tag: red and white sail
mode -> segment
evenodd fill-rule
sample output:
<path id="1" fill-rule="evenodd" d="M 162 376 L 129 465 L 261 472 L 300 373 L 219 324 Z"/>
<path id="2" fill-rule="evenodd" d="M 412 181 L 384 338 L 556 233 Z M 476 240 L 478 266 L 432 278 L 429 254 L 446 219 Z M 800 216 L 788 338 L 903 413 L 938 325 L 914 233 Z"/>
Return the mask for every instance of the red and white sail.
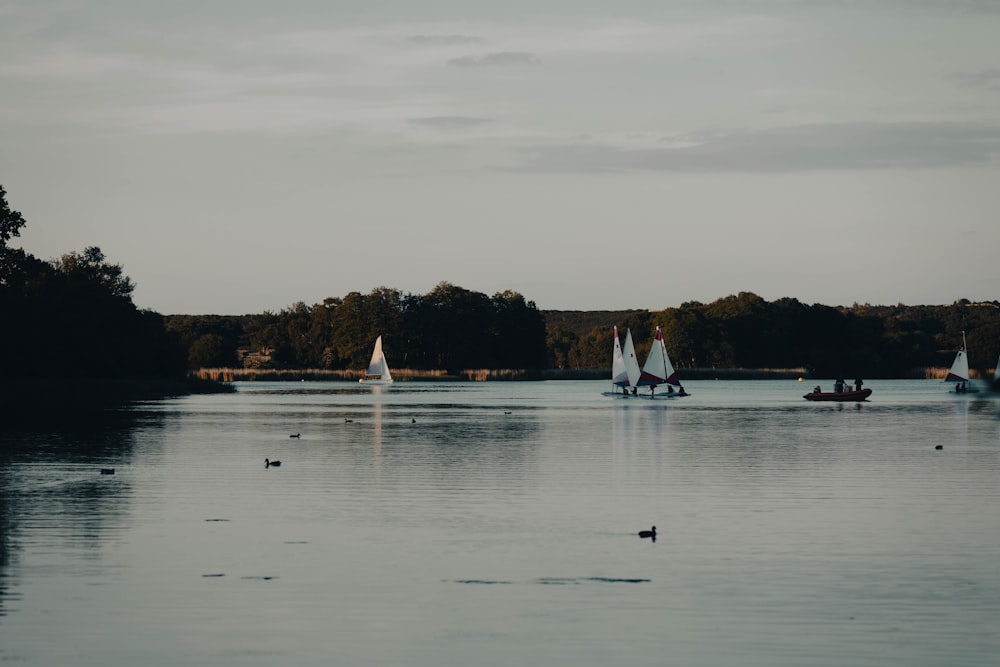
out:
<path id="1" fill-rule="evenodd" d="M 969 366 L 967 357 L 965 335 L 963 330 L 962 335 L 962 345 L 959 350 L 945 380 L 947 382 L 969 382 L 970 378 Z"/>
<path id="2" fill-rule="evenodd" d="M 676 372 L 671 363 L 666 351 L 661 330 L 657 325 L 655 337 L 645 364 L 642 369 L 638 382 L 638 386 L 650 386 L 654 387 L 660 384 L 667 384 L 680 386 Z"/>

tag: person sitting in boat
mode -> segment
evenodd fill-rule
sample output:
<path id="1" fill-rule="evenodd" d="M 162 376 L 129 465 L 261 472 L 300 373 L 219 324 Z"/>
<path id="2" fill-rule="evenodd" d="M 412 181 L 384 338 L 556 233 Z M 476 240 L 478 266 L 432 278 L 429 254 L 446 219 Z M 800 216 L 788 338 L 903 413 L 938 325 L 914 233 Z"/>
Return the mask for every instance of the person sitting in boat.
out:
<path id="1" fill-rule="evenodd" d="M 674 389 L 672 385 L 668 385 L 668 394 L 672 394 L 674 393 Z"/>
<path id="2" fill-rule="evenodd" d="M 683 386 L 680 386 L 678 393 L 678 396 L 686 396 L 688 395 Z"/>
<path id="3" fill-rule="evenodd" d="M 821 387 L 820 385 L 816 385 L 814 388 L 812 393 L 817 394 L 822 393 Z"/>

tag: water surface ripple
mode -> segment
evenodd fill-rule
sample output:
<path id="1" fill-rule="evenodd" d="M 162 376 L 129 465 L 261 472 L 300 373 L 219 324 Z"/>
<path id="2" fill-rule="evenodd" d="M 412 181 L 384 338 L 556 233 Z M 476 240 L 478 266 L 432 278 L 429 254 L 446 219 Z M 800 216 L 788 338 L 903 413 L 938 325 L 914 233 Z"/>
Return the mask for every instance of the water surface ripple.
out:
<path id="1" fill-rule="evenodd" d="M 649 400 L 602 397 L 606 382 L 399 383 L 386 390 L 346 383 L 241 383 L 237 394 L 188 397 L 141 403 L 95 423 L 0 433 L 0 661 L 28 665 L 491 665 L 870 666 L 994 665 L 1000 648 L 1000 400 L 988 394 L 957 397 L 938 381 L 869 381 L 874 396 L 863 404 L 812 404 L 801 399 L 807 384 L 789 381 L 687 382 L 690 398 Z M 656 541 L 637 535 L 655 524 Z"/>

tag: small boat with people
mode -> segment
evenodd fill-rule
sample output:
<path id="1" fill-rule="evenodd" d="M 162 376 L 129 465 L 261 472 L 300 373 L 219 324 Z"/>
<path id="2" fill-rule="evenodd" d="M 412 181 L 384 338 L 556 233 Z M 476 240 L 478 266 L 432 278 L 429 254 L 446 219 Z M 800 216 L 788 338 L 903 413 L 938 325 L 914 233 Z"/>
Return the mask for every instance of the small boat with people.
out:
<path id="1" fill-rule="evenodd" d="M 860 378 L 857 378 L 853 390 L 845 380 L 841 379 L 836 380 L 834 384 L 834 390 L 829 392 L 824 392 L 819 384 L 812 391 L 802 397 L 809 401 L 823 401 L 856 402 L 866 401 L 872 393 L 871 388 L 862 388 L 863 382 Z"/>

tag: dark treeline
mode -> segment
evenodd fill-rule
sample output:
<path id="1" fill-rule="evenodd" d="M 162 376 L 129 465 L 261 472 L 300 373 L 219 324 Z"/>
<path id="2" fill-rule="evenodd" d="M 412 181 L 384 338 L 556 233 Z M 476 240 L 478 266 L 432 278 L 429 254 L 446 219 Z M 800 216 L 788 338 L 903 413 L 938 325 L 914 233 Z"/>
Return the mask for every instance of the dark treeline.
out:
<path id="1" fill-rule="evenodd" d="M 663 329 L 668 352 L 677 368 L 804 368 L 819 376 L 908 377 L 917 369 L 948 366 L 961 342 L 962 331 L 967 332 L 970 367 L 991 369 L 1000 351 L 1000 302 L 973 303 L 963 300 L 944 306 L 810 306 L 790 297 L 769 302 L 750 292 L 728 296 L 707 304 L 690 302 L 660 311 L 541 311 L 521 294 L 507 290 L 490 296 L 443 282 L 422 296 L 380 286 L 367 295 L 355 292 L 310 306 L 300 302 L 285 310 L 240 316 L 176 315 L 165 317 L 132 304 L 133 282 L 95 246 L 45 262 L 7 244 L 26 225 L 22 215 L 8 206 L 4 188 L 0 188 L 0 348 L 5 354 L 0 380 L 182 378 L 189 368 L 253 366 L 280 369 L 360 370 L 366 366 L 375 338 L 381 334 L 391 367 L 452 372 L 473 369 L 610 369 L 611 328 L 631 329 L 640 359 L 647 353 L 656 325 Z"/>
<path id="2" fill-rule="evenodd" d="M 176 315 L 167 318 L 167 328 L 178 334 L 189 350 L 190 368 L 254 365 L 271 368 L 360 369 L 367 366 L 375 339 L 381 334 L 390 365 L 399 368 L 445 370 L 454 371 L 481 368 L 539 369 L 547 366 L 545 321 L 535 304 L 516 292 L 506 291 L 489 296 L 443 282 L 425 295 L 414 295 L 381 286 L 366 295 L 354 291 L 341 298 L 328 298 L 312 307 L 301 302 L 279 312 L 240 316 L 206 316 Z"/>
<path id="3" fill-rule="evenodd" d="M 974 303 L 964 300 L 942 306 L 885 306 L 857 305 L 842 307 L 804 304 L 790 297 L 769 302 L 752 293 L 743 292 L 708 303 L 690 302 L 660 311 L 628 311 L 584 333 L 571 313 L 559 313 L 559 325 L 549 327 L 548 337 L 550 357 L 556 365 L 574 368 L 610 366 L 610 328 L 616 323 L 621 331 L 631 328 L 639 359 L 644 359 L 657 324 L 662 329 L 670 357 L 678 368 L 804 368 L 816 376 L 907 377 L 922 368 L 949 367 L 966 331 L 970 366 L 977 369 L 993 368 L 1000 352 L 1000 302 Z M 582 313 L 579 319 L 590 325 L 589 314 Z"/>
<path id="4" fill-rule="evenodd" d="M 640 359 L 648 352 L 656 325 L 662 328 L 670 356 L 678 368 L 803 368 L 818 376 L 908 377 L 926 367 L 948 367 L 961 341 L 961 331 L 967 331 L 970 365 L 983 370 L 994 365 L 1000 344 L 1000 304 L 961 301 L 945 306 L 869 306 L 834 307 L 804 304 L 788 297 L 771 303 L 752 293 L 729 296 L 707 304 L 693 302 L 659 311 L 537 311 L 534 304 L 513 291 L 489 296 L 443 282 L 427 295 L 409 295 L 382 286 L 366 296 L 356 292 L 312 306 L 300 303 L 278 313 L 238 316 L 168 316 L 167 328 L 179 334 L 189 350 L 190 368 L 249 366 L 283 369 L 362 369 L 367 363 L 374 339 L 382 334 L 390 365 L 400 368 L 456 371 L 470 368 L 573 369 L 610 368 L 611 328 L 631 329 Z"/>
<path id="5" fill-rule="evenodd" d="M 131 299 L 134 285 L 119 265 L 108 262 L 98 247 L 89 247 L 81 252 L 70 252 L 55 260 L 44 261 L 7 244 L 26 224 L 22 215 L 8 205 L 4 188 L 0 186 L 0 346 L 4 356 L 0 379 L 10 380 L 69 379 L 77 378 L 119 380 L 166 378 L 183 378 L 186 374 L 186 353 L 178 339 L 167 331 L 161 314 L 136 308 Z"/>

